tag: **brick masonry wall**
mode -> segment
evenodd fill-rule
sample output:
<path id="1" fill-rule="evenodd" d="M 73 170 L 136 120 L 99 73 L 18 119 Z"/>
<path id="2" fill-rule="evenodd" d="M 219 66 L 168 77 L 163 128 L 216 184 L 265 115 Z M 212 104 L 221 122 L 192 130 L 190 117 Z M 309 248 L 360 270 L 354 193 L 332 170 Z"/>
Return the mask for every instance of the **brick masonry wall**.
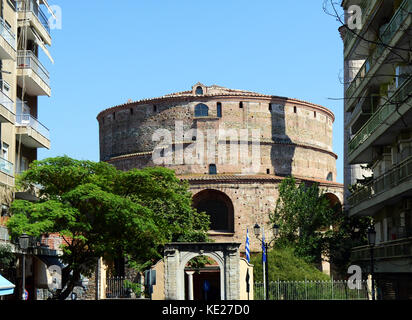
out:
<path id="1" fill-rule="evenodd" d="M 185 132 L 195 128 L 206 134 L 208 129 L 260 129 L 260 169 L 255 174 L 269 176 L 293 176 L 322 181 L 325 188 L 336 195 L 342 203 L 343 187 L 335 182 L 329 184 L 325 181 L 330 172 L 336 182 L 336 162 L 337 156 L 333 153 L 332 144 L 334 116 L 328 109 L 298 100 L 271 96 L 255 97 L 240 94 L 236 96 L 213 96 L 158 98 L 153 103 L 148 101 L 131 103 L 104 111 L 98 115 L 100 147 L 100 157 L 102 161 L 107 161 L 122 170 L 127 170 L 155 165 L 152 159 L 152 153 L 158 142 L 152 141 L 152 135 L 158 129 L 165 129 L 171 131 L 173 142 L 179 145 L 184 141 L 189 142 L 182 145 L 186 148 L 192 142 L 192 133 L 185 137 L 175 137 L 175 123 L 180 120 Z M 269 220 L 269 212 L 274 209 L 278 195 L 277 188 L 279 181 L 266 181 L 259 179 L 247 182 L 234 179 L 227 182 L 190 182 L 190 189 L 194 196 L 202 190 L 211 189 L 225 193 L 233 203 L 234 211 L 234 233 L 210 233 L 216 241 L 244 243 L 248 227 L 251 235 L 251 251 L 260 251 L 260 244 L 253 234 L 253 226 L 257 223 L 266 227 Z M 191 164 L 176 164 L 164 165 L 175 171 L 177 175 L 183 179 L 189 175 L 207 176 L 209 163 L 216 163 L 218 175 L 240 175 L 245 165 L 241 163 L 232 164 L 219 162 L 218 153 L 214 159 L 207 159 L 207 152 L 199 158 L 204 162 Z M 194 114 L 195 106 L 200 103 L 206 104 L 209 108 L 209 116 L 204 118 L 196 118 Z M 217 117 L 217 102 L 222 103 L 222 118 Z M 230 150 L 230 145 L 224 139 L 218 142 L 226 145 L 226 149 Z M 251 130 L 246 140 L 251 140 Z M 247 150 L 252 154 L 252 145 Z"/>
<path id="2" fill-rule="evenodd" d="M 268 108 L 271 100 L 249 101 L 243 102 L 243 108 L 239 108 L 239 104 L 243 99 L 221 101 L 223 110 L 222 118 L 214 118 L 216 110 L 217 99 L 206 100 L 204 98 L 197 101 L 176 103 L 169 105 L 156 104 L 156 112 L 151 104 L 130 105 L 130 108 L 125 108 L 99 117 L 100 143 L 100 158 L 104 161 L 112 161 L 123 167 L 129 167 L 118 163 L 125 160 L 117 160 L 111 158 L 119 156 L 145 152 L 152 152 L 159 142 L 152 141 L 152 134 L 159 129 L 164 129 L 170 131 L 174 142 L 180 142 L 175 136 L 175 121 L 181 121 L 185 132 L 191 129 L 199 129 L 205 134 L 208 129 L 259 129 L 261 133 L 261 155 L 262 159 L 261 174 L 270 168 L 270 173 L 302 175 L 325 180 L 330 171 L 336 176 L 336 156 L 332 151 L 332 127 L 333 119 L 330 114 L 304 104 L 284 102 L 272 103 L 272 111 Z M 204 165 L 181 166 L 177 165 L 173 166 L 177 173 L 204 173 L 209 162 L 205 154 L 203 160 Z M 208 104 L 211 117 L 203 119 L 195 119 L 194 114 L 194 108 L 199 103 Z M 242 165 L 234 166 L 226 165 L 219 168 L 221 173 L 241 172 Z M 132 167 L 150 165 L 147 158 L 141 159 L 142 155 L 135 155 L 136 159 Z M 184 141 L 191 141 L 191 137 L 184 137 Z"/>

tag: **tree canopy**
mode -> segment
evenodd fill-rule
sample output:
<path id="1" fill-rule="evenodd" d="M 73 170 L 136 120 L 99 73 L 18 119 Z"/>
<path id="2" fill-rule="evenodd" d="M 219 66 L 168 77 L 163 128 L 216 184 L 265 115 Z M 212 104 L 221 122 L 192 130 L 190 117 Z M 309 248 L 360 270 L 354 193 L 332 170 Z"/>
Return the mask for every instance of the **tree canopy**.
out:
<path id="1" fill-rule="evenodd" d="M 342 212 L 342 208 L 340 204 L 332 206 L 325 194 L 325 190 L 321 189 L 317 183 L 309 185 L 303 182 L 299 183 L 292 177 L 288 177 L 279 184 L 279 195 L 274 212 L 270 216 L 271 223 L 279 224 L 279 238 L 276 242 L 278 247 L 293 247 L 297 256 L 301 257 L 310 263 L 320 263 L 324 257 L 333 264 L 339 273 L 344 274 L 350 261 L 351 248 L 357 245 L 363 244 L 366 238 L 366 230 L 369 222 L 367 218 L 349 217 Z"/>
<path id="2" fill-rule="evenodd" d="M 63 299 L 70 293 L 81 274 L 90 275 L 99 257 L 110 259 L 126 256 L 133 266 L 140 269 L 148 266 L 161 257 L 164 244 L 176 241 L 207 241 L 207 232 L 209 225 L 209 217 L 204 213 L 199 213 L 192 208 L 191 195 L 187 183 L 178 180 L 172 170 L 158 167 L 124 172 L 117 169 L 108 163 L 76 160 L 65 156 L 33 162 L 30 167 L 17 181 L 22 188 L 29 188 L 41 184 L 39 202 L 30 202 L 23 200 L 15 200 L 11 206 L 12 216 L 7 224 L 12 238 L 16 239 L 24 232 L 35 237 L 56 232 L 64 238 L 62 262 L 67 265 L 63 271 L 63 280 L 67 285 L 59 297 Z"/>

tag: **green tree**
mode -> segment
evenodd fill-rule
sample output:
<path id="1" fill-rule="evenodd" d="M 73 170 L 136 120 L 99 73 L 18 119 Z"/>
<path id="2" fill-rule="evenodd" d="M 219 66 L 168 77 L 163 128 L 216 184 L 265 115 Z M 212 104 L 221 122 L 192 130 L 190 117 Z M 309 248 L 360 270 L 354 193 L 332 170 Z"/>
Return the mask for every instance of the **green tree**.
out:
<path id="1" fill-rule="evenodd" d="M 305 259 L 309 262 L 316 263 L 320 263 L 324 245 L 325 231 L 332 225 L 333 213 L 329 202 L 317 184 L 307 185 L 303 183 L 298 184 L 294 177 L 290 177 L 283 180 L 279 186 L 279 195 L 274 212 L 270 216 L 271 222 L 279 225 L 279 239 L 275 242 L 281 246 L 293 246 L 297 255 Z"/>
<path id="2" fill-rule="evenodd" d="M 90 276 L 100 256 L 108 260 L 126 256 L 132 266 L 141 269 L 147 267 L 161 257 L 164 244 L 174 241 L 207 241 L 207 232 L 209 224 L 208 216 L 193 209 L 191 205 L 191 198 L 187 184 L 176 178 L 173 171 L 165 168 L 149 168 L 125 172 L 118 170 L 111 165 L 103 162 L 81 161 L 64 156 L 34 162 L 30 167 L 18 180 L 18 185 L 27 189 L 38 183 L 41 187 L 38 203 L 15 199 L 11 206 L 12 216 L 7 224 L 12 238 L 16 239 L 24 232 L 33 236 L 54 233 L 60 234 L 64 240 L 62 262 L 68 266 L 63 269 L 63 290 L 57 294 L 57 298 L 64 299 L 69 295 L 81 274 Z"/>
<path id="3" fill-rule="evenodd" d="M 325 238 L 325 255 L 333 266 L 336 272 L 341 275 L 347 275 L 347 271 L 352 262 L 351 261 L 351 252 L 353 247 L 355 247 L 367 244 L 367 230 L 371 223 L 371 217 L 362 217 L 352 216 L 350 217 L 346 214 L 336 215 L 333 229 L 329 230 Z"/>
<path id="4" fill-rule="evenodd" d="M 311 263 L 320 263 L 323 257 L 330 261 L 341 275 L 346 274 L 350 259 L 351 248 L 364 243 L 366 238 L 366 232 L 369 222 L 369 218 L 348 217 L 342 210 L 341 204 L 336 204 L 333 208 L 324 191 L 316 184 L 307 185 L 303 182 L 299 184 L 292 176 L 282 181 L 279 187 L 279 197 L 274 211 L 270 216 L 271 222 L 279 225 L 279 238 L 276 242 L 278 246 L 292 246 L 296 254 Z"/>
<path id="5" fill-rule="evenodd" d="M 12 251 L 12 249 L 10 245 L 0 245 L 0 272 L 4 273 L 8 273 L 8 271 L 14 267 L 15 267 L 16 260 L 16 256 L 15 255 Z"/>

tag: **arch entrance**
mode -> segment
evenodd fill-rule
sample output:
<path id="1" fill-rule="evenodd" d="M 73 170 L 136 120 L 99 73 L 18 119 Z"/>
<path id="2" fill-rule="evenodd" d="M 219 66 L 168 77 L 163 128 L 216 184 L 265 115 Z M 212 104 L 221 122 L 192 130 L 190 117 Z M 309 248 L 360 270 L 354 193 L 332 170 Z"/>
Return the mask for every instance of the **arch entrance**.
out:
<path id="1" fill-rule="evenodd" d="M 342 206 L 341 202 L 338 197 L 338 196 L 333 193 L 328 193 L 330 192 L 324 194 L 324 195 L 329 202 L 331 208 L 335 209 L 336 210 L 341 210 Z"/>
<path id="2" fill-rule="evenodd" d="M 210 229 L 215 231 L 230 232 L 234 232 L 234 209 L 233 204 L 231 200 L 225 193 L 218 190 L 210 189 L 206 189 L 199 192 L 193 196 L 193 207 L 197 209 L 200 212 L 206 212 L 210 216 L 210 220 L 211 224 Z"/>
<path id="3" fill-rule="evenodd" d="M 240 258 L 239 251 L 240 243 L 172 243 L 166 245 L 164 250 L 165 272 L 165 296 L 166 300 L 177 300 L 194 299 L 193 274 L 187 274 L 187 265 L 190 260 L 199 256 L 204 256 L 213 259 L 219 269 L 219 293 L 215 295 L 218 300 L 238 300 L 240 297 L 240 273 L 239 262 Z M 185 286 L 185 279 L 188 284 Z"/>

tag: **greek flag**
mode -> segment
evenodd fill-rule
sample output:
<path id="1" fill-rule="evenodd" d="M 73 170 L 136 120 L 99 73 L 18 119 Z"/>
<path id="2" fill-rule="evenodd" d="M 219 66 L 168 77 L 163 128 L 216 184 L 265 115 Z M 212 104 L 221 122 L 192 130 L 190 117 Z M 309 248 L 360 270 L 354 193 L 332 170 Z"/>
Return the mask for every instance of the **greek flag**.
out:
<path id="1" fill-rule="evenodd" d="M 246 258 L 249 263 L 250 261 L 250 242 L 248 230 L 247 228 L 246 245 L 245 243 Z"/>

